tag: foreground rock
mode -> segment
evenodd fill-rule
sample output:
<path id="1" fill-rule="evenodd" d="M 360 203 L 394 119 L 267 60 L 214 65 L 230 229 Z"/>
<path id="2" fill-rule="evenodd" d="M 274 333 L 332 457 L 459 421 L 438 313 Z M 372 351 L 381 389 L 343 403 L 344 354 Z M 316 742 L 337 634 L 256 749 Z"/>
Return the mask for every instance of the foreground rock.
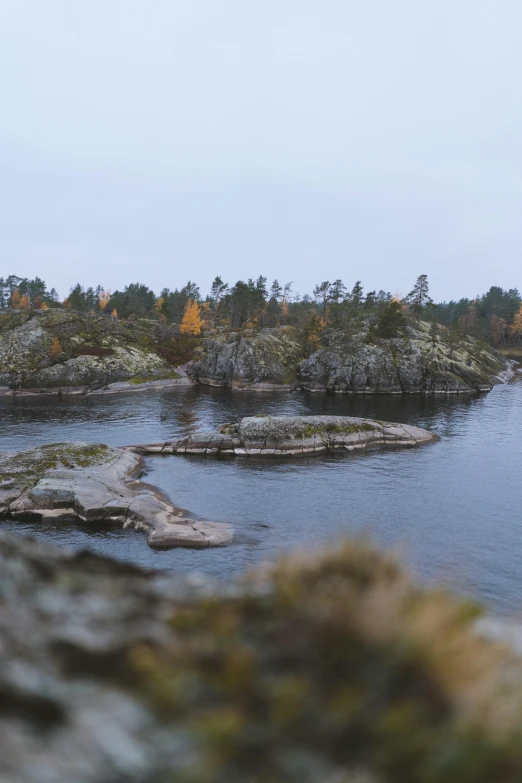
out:
<path id="1" fill-rule="evenodd" d="M 59 310 L 24 313 L 9 312 L 0 314 L 0 396 L 89 394 L 95 390 L 107 390 L 113 393 L 146 389 L 149 382 L 166 381 L 169 386 L 188 382 L 160 355 L 154 332 L 156 325 L 152 322 L 136 320 L 127 324 L 102 315 L 95 315 Z M 131 382 L 126 388 L 120 382 Z"/>
<path id="2" fill-rule="evenodd" d="M 138 453 L 247 455 L 266 456 L 315 454 L 336 450 L 353 451 L 377 446 L 410 447 L 435 440 L 432 433 L 414 426 L 352 417 L 332 416 L 260 416 L 243 418 L 238 424 L 223 425 L 219 430 L 161 443 L 146 444 L 135 447 Z"/>
<path id="3" fill-rule="evenodd" d="M 230 783 L 273 781 L 280 783 L 493 783 L 518 783 L 521 779 L 522 662 L 512 652 L 483 638 L 475 629 L 474 612 L 438 592 L 430 595 L 413 587 L 393 560 L 360 546 L 346 545 L 312 560 L 286 560 L 227 589 L 200 577 L 175 578 L 150 573 L 84 552 L 75 555 L 19 536 L 0 534 L 0 778 L 3 783 Z"/>
<path id="4" fill-rule="evenodd" d="M 139 483 L 130 481 L 140 467 L 140 457 L 131 451 L 112 448 L 99 444 L 72 443 L 50 445 L 19 453 L 0 455 L 0 517 L 22 518 L 34 518 L 41 521 L 74 519 L 83 524 L 107 523 L 146 531 L 150 547 L 156 548 L 217 546 L 230 542 L 234 532 L 230 525 L 186 518 L 179 509 L 162 499 L 151 489 Z"/>
<path id="5" fill-rule="evenodd" d="M 235 334 L 228 338 L 224 334 L 205 341 L 202 355 L 190 368 L 194 379 L 201 384 L 262 391 L 266 389 L 300 389 L 318 392 L 369 394 L 382 393 L 465 393 L 489 391 L 494 383 L 509 379 L 501 375 L 506 369 L 506 359 L 492 348 L 469 337 L 454 339 L 443 326 L 434 334 L 427 322 L 408 326 L 403 337 L 392 339 L 378 339 L 371 332 L 369 323 L 360 324 L 356 333 L 335 329 L 324 330 L 319 348 L 306 359 L 307 349 L 297 332 L 290 328 L 263 330 L 247 335 Z"/>

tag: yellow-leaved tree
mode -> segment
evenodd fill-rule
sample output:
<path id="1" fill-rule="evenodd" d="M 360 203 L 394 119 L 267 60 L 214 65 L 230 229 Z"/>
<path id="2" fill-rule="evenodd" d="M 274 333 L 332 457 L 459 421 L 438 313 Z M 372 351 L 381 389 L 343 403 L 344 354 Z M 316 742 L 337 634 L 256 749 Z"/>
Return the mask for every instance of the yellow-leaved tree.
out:
<path id="1" fill-rule="evenodd" d="M 513 322 L 511 328 L 511 333 L 514 338 L 518 339 L 519 345 L 522 340 L 522 303 L 518 310 L 513 319 Z"/>
<path id="2" fill-rule="evenodd" d="M 17 310 L 20 309 L 21 294 L 18 288 L 15 288 L 11 296 L 10 301 L 10 306 L 13 310 Z"/>
<path id="3" fill-rule="evenodd" d="M 55 337 L 51 348 L 50 355 L 52 359 L 56 359 L 63 351 L 60 341 L 57 335 Z"/>
<path id="4" fill-rule="evenodd" d="M 180 328 L 181 334 L 188 335 L 200 335 L 203 323 L 200 314 L 200 308 L 198 302 L 192 299 L 189 299 L 186 304 L 183 317 Z"/>
<path id="5" fill-rule="evenodd" d="M 103 311 L 106 307 L 111 297 L 111 293 L 109 290 L 101 289 L 98 294 L 99 308 Z"/>

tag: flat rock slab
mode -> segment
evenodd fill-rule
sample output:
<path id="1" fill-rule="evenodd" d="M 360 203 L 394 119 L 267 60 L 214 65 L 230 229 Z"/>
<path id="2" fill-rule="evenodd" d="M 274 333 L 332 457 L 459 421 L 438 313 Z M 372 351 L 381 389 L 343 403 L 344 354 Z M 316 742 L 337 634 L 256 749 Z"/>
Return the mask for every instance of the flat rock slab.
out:
<path id="1" fill-rule="evenodd" d="M 232 540 L 234 532 L 231 525 L 190 519 L 184 516 L 180 510 L 155 494 L 152 489 L 140 485 L 131 487 L 128 481 L 140 466 L 140 457 L 131 450 L 110 448 L 101 444 L 71 443 L 46 446 L 29 451 L 0 455 L 0 517 L 54 520 L 73 519 L 91 525 L 99 523 L 118 524 L 125 528 L 130 527 L 147 532 L 149 546 L 156 548 L 195 547 L 201 548 L 226 544 Z"/>
<path id="2" fill-rule="evenodd" d="M 353 417 L 331 416 L 256 416 L 243 418 L 238 424 L 225 424 L 218 431 L 201 432 L 190 437 L 159 443 L 147 444 L 133 447 L 139 453 L 186 454 L 259 455 L 266 456 L 316 454 L 337 450 L 354 451 L 373 446 L 395 446 L 410 447 L 429 442 L 436 438 L 428 431 L 414 426 Z"/>

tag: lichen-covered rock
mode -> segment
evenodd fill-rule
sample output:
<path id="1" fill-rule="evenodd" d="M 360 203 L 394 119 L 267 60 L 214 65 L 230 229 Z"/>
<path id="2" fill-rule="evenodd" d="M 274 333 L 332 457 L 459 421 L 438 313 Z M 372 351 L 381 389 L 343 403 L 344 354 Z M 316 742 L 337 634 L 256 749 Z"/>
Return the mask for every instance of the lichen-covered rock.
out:
<path id="1" fill-rule="evenodd" d="M 146 531 L 150 547 L 161 549 L 179 547 L 205 548 L 229 543 L 233 537 L 233 528 L 228 524 L 194 520 L 186 517 L 180 510 L 156 495 L 151 489 L 134 482 L 132 487 L 129 482 L 139 466 L 140 457 L 131 450 L 111 448 L 101 444 L 69 443 L 43 446 L 32 450 L 11 454 L 0 454 L 0 517 L 29 518 L 40 520 L 74 519 L 81 524 L 107 523 Z"/>
<path id="2" fill-rule="evenodd" d="M 302 362 L 298 371 L 298 385 L 303 389 L 344 393 L 458 393 L 491 390 L 494 378 L 505 368 L 505 359 L 494 350 L 470 338 L 460 339 L 457 344 L 451 345 L 445 337 L 442 329 L 435 339 L 430 335 L 429 325 L 422 322 L 415 327 L 409 327 L 405 337 L 387 340 L 368 340 L 367 333 L 348 337 L 340 331 L 331 330 L 326 337 L 327 345 Z"/>
<path id="3" fill-rule="evenodd" d="M 45 392 L 66 394 L 76 391 L 86 392 L 117 382 L 136 378 L 142 381 L 177 378 L 174 368 L 158 355 L 155 349 L 153 331 L 155 325 L 142 322 L 126 325 L 107 316 L 48 310 L 29 313 L 0 313 L 0 386 L 8 390 L 41 390 Z"/>
<path id="4" fill-rule="evenodd" d="M 302 349 L 292 329 L 265 329 L 252 336 L 243 336 L 239 333 L 223 334 L 204 341 L 203 354 L 192 366 L 191 373 L 195 380 L 204 385 L 221 386 L 240 388 L 248 387 L 260 390 L 271 388 L 290 388 L 296 379 L 296 368 L 302 357 Z"/>
<path id="5" fill-rule="evenodd" d="M 192 436 L 161 443 L 145 444 L 134 447 L 137 452 L 142 453 L 221 455 L 272 456 L 317 454 L 337 450 L 352 451 L 374 446 L 411 447 L 434 440 L 434 436 L 426 430 L 410 425 L 392 423 L 354 417 L 332 416 L 256 416 L 243 418 L 239 423 L 223 425 L 218 431 L 201 432 Z"/>
<path id="6" fill-rule="evenodd" d="M 154 574 L 86 552 L 75 554 L 20 536 L 0 534 L 0 778 L 3 783 L 107 783 L 324 783 L 518 783 L 522 778 L 522 662 L 513 651 L 483 637 L 476 629 L 476 607 L 415 588 L 392 559 L 360 545 L 342 545 L 319 557 L 296 560 L 288 557 L 234 585 L 223 586 L 203 577 Z"/>
<path id="7" fill-rule="evenodd" d="M 462 338 L 452 341 L 447 330 L 440 326 L 435 336 L 427 322 L 408 326 L 404 336 L 396 339 L 377 339 L 370 334 L 369 323 L 362 324 L 358 333 L 351 333 L 338 329 L 324 330 L 320 349 L 304 360 L 305 348 L 295 331 L 287 328 L 261 330 L 248 337 L 222 335 L 206 341 L 203 353 L 194 363 L 191 371 L 194 378 L 202 384 L 259 390 L 281 388 L 347 393 L 458 393 L 490 390 L 493 382 L 503 380 L 502 373 L 506 365 L 505 358 L 493 349 L 471 338 Z"/>

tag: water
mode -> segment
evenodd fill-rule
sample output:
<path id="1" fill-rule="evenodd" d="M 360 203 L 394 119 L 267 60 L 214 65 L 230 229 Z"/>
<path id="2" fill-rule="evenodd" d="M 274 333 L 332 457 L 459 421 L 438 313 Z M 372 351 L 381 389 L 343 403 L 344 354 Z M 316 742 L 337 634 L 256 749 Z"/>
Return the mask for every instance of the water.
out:
<path id="1" fill-rule="evenodd" d="M 0 451 L 16 450 L 63 440 L 87 440 L 119 445 L 162 440 L 216 426 L 255 413 L 330 413 L 365 416 L 414 424 L 434 431 L 441 439 L 420 449 L 288 459 L 235 458 L 225 459 L 174 456 L 149 458 L 147 481 L 162 488 L 174 502 L 199 517 L 232 522 L 237 530 L 236 544 L 222 549 L 150 551 L 144 536 L 134 531 L 83 528 L 77 525 L 4 522 L 1 527 L 36 534 L 74 548 L 86 547 L 149 567 L 182 571 L 198 570 L 226 579 L 262 561 L 277 557 L 283 550 L 299 548 L 314 551 L 354 534 L 369 537 L 383 547 L 395 549 L 422 580 L 436 580 L 486 603 L 495 613 L 522 616 L 522 521 L 518 497 L 522 456 L 522 383 L 495 387 L 491 394 L 475 397 L 416 397 L 410 396 L 352 397 L 300 394 L 239 392 L 181 387 L 170 392 L 121 395 L 103 398 L 0 401 Z"/>

